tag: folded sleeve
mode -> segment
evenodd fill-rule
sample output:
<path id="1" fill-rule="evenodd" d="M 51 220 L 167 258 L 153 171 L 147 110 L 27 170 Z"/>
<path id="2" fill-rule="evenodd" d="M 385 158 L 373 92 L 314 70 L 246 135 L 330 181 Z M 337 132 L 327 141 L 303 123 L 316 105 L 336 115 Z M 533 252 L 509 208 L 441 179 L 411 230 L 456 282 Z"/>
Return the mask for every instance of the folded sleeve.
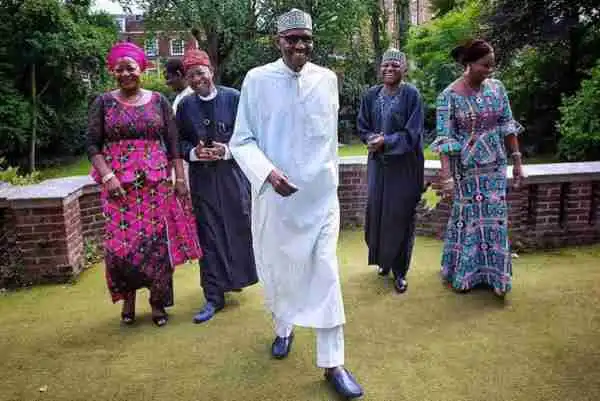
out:
<path id="1" fill-rule="evenodd" d="M 445 91 L 439 95 L 436 101 L 436 138 L 430 146 L 430 148 L 433 152 L 441 154 L 453 154 L 461 152 L 462 147 L 459 141 L 455 138 L 456 130 L 453 101 L 450 93 Z"/>
<path id="2" fill-rule="evenodd" d="M 513 135 L 517 135 L 521 134 L 524 130 L 523 126 L 519 122 L 514 119 L 508 95 L 506 90 L 504 86 L 500 81 L 496 81 L 498 88 L 498 92 L 501 99 L 501 112 L 499 120 L 499 128 L 503 136 Z"/>

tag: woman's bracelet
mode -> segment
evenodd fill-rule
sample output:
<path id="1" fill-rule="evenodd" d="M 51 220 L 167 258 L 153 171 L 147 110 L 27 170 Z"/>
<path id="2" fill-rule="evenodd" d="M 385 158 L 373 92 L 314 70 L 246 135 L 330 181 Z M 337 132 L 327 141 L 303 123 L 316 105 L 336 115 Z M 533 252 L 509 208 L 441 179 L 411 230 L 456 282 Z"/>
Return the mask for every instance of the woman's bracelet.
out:
<path id="1" fill-rule="evenodd" d="M 181 183 L 185 183 L 185 179 L 183 178 L 176 178 L 176 180 L 174 181 Z"/>
<path id="2" fill-rule="evenodd" d="M 104 184 L 111 180 L 111 179 L 115 177 L 115 174 L 113 172 L 109 172 L 111 173 L 108 173 L 102 177 L 102 183 Z"/>
<path id="3" fill-rule="evenodd" d="M 522 153 L 517 151 L 515 152 L 514 152 L 510 155 L 514 158 L 515 157 L 521 157 L 522 155 Z"/>

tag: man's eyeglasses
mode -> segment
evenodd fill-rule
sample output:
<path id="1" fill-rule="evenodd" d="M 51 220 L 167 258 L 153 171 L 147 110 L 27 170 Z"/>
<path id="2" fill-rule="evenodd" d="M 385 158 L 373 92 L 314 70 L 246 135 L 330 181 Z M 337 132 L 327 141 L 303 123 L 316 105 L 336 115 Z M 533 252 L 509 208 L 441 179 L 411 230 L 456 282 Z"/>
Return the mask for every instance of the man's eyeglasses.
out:
<path id="1" fill-rule="evenodd" d="M 295 45 L 300 41 L 308 45 L 312 45 L 313 44 L 313 40 L 312 36 L 304 35 L 286 35 L 281 37 L 290 45 Z"/>

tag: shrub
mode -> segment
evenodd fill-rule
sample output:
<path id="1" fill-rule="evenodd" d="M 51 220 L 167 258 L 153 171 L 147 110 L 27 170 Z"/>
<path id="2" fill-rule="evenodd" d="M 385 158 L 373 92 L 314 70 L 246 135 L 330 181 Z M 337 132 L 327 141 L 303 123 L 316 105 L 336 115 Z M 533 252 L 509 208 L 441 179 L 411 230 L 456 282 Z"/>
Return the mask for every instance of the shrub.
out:
<path id="1" fill-rule="evenodd" d="M 571 161 L 600 160 L 600 61 L 591 71 L 589 79 L 582 81 L 580 90 L 572 96 L 563 98 L 563 103 L 560 108 L 561 118 L 559 125 L 559 130 L 562 136 L 559 145 L 559 154 L 561 159 Z"/>
<path id="2" fill-rule="evenodd" d="M 31 173 L 23 175 L 19 174 L 19 167 L 10 167 L 12 166 L 5 167 L 5 159 L 0 158 L 0 182 L 5 182 L 14 185 L 29 185 L 38 183 L 42 180 L 40 171 L 35 171 Z"/>

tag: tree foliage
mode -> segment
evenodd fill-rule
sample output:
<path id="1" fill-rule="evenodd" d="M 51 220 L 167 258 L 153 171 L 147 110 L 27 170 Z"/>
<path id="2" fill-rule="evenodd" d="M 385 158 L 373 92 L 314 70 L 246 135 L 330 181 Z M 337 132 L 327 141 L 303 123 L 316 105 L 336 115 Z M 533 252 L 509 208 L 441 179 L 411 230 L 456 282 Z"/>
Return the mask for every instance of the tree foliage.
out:
<path id="1" fill-rule="evenodd" d="M 465 5 L 466 1 L 464 0 L 429 0 L 429 7 L 435 17 L 442 17 L 448 13 Z"/>
<path id="2" fill-rule="evenodd" d="M 9 162 L 22 164 L 30 148 L 41 150 L 46 158 L 53 153 L 71 153 L 81 149 L 83 139 L 88 91 L 90 86 L 100 85 L 105 77 L 103 61 L 109 46 L 116 40 L 116 26 L 110 17 L 102 15 L 90 15 L 87 2 L 76 2 L 66 5 L 57 0 L 6 0 L 0 10 L 0 17 L 4 21 L 0 28 L 0 49 L 5 56 L 0 68 L 0 89 L 4 93 L 0 98 L 0 115 L 4 117 L 0 126 L 0 149 L 8 149 L 6 156 Z M 83 81 L 83 73 L 90 73 L 90 85 Z M 34 167 L 37 160 L 29 160 L 30 167 Z M 32 137 L 32 131 L 38 134 Z"/>
<path id="3" fill-rule="evenodd" d="M 277 16 L 293 7 L 302 9 L 312 15 L 316 42 L 314 60 L 322 64 L 329 64 L 329 56 L 333 53 L 351 51 L 354 36 L 359 33 L 362 20 L 365 16 L 366 8 L 361 0 L 327 0 L 319 1 L 307 0 L 301 1 L 279 0 L 147 0 L 140 4 L 146 13 L 146 20 L 150 28 L 156 30 L 171 30 L 175 27 L 180 27 L 193 33 L 202 48 L 206 50 L 215 66 L 217 80 L 229 84 L 239 84 L 244 72 L 255 66 L 270 61 L 279 54 L 274 46 L 273 38 Z M 122 0 L 122 4 L 128 4 L 133 0 Z"/>
<path id="4" fill-rule="evenodd" d="M 600 160 L 600 62 L 590 71 L 590 77 L 582 82 L 581 87 L 574 96 L 566 97 L 561 108 L 561 118 L 559 126 L 562 137 L 559 148 L 561 158 L 565 160 Z"/>
<path id="5" fill-rule="evenodd" d="M 523 122 L 527 129 L 523 139 L 532 152 L 556 152 L 559 134 L 556 128 L 560 116 L 559 107 L 564 96 L 570 97 L 577 91 L 590 68 L 594 66 L 600 55 L 600 17 L 597 0 L 530 0 L 524 2 L 520 0 L 497 0 L 494 6 L 484 17 L 485 34 L 494 45 L 502 70 L 502 78 L 511 93 L 515 115 Z"/>
<path id="6" fill-rule="evenodd" d="M 496 0 L 483 22 L 487 29 L 487 35 L 497 48 L 497 55 L 502 59 L 508 59 L 515 53 L 526 46 L 533 47 L 552 46 L 559 43 L 570 45 L 572 52 L 570 62 L 576 62 L 577 54 L 576 46 L 579 41 L 591 29 L 597 28 L 600 17 L 598 0 Z"/>
<path id="7" fill-rule="evenodd" d="M 469 38 L 477 34 L 479 28 L 480 2 L 474 1 L 461 8 L 456 9 L 439 18 L 433 20 L 428 24 L 412 27 L 409 32 L 409 36 L 406 45 L 406 49 L 411 67 L 409 73 L 409 78 L 419 89 L 429 110 L 428 126 L 433 124 L 432 115 L 435 111 L 435 99 L 441 91 L 459 76 L 461 70 L 457 64 L 451 59 L 449 54 L 452 48 Z"/>

